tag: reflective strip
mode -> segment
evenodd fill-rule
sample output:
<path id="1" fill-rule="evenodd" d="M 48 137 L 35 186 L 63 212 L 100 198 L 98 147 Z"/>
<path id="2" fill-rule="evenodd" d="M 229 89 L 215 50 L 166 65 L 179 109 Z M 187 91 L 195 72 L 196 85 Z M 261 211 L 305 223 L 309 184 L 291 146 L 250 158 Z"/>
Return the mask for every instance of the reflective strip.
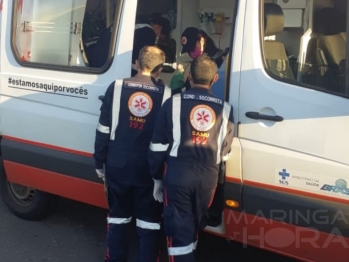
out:
<path id="1" fill-rule="evenodd" d="M 147 222 L 142 220 L 136 219 L 136 226 L 140 228 L 152 230 L 160 230 L 160 223 L 155 223 Z"/>
<path id="2" fill-rule="evenodd" d="M 151 151 L 156 152 L 162 152 L 167 151 L 167 150 L 169 146 L 169 144 L 160 144 L 162 143 L 155 144 L 151 143 L 149 148 L 150 148 Z"/>
<path id="3" fill-rule="evenodd" d="M 193 250 L 196 250 L 198 242 L 198 240 L 196 240 L 193 244 Z"/>
<path id="4" fill-rule="evenodd" d="M 107 134 L 111 133 L 110 132 L 110 128 L 108 126 L 104 126 L 99 123 L 97 127 L 97 130 L 102 133 Z"/>
<path id="5" fill-rule="evenodd" d="M 162 104 L 163 105 L 166 100 L 171 97 L 171 93 L 172 93 L 171 89 L 167 86 L 165 86 L 163 97 Z"/>
<path id="6" fill-rule="evenodd" d="M 131 222 L 132 218 L 133 217 L 125 218 L 111 218 L 109 217 L 107 218 L 108 224 L 126 224 Z"/>
<path id="7" fill-rule="evenodd" d="M 168 255 L 171 256 L 175 256 L 188 254 L 192 252 L 193 252 L 194 248 L 194 244 L 192 243 L 187 246 L 181 247 L 168 247 Z"/>
<path id="8" fill-rule="evenodd" d="M 147 27 L 153 29 L 149 24 L 135 24 L 135 30 Z"/>
<path id="9" fill-rule="evenodd" d="M 222 145 L 225 138 L 227 134 L 227 130 L 229 115 L 230 115 L 231 107 L 229 103 L 225 102 L 224 101 L 223 114 L 223 120 L 219 135 L 217 142 L 218 144 L 217 159 L 217 163 L 218 165 L 221 161 L 221 155 Z"/>
<path id="10" fill-rule="evenodd" d="M 120 106 L 121 94 L 123 82 L 123 80 L 117 80 L 115 81 L 114 90 L 113 100 L 112 111 L 112 126 L 110 136 L 110 140 L 115 140 L 115 131 L 118 125 L 119 120 Z"/>
<path id="11" fill-rule="evenodd" d="M 178 153 L 178 149 L 180 144 L 181 136 L 180 114 L 181 112 L 181 94 L 177 94 L 173 96 L 172 118 L 173 126 L 173 138 L 174 140 L 172 148 L 170 154 L 170 156 L 177 157 Z"/>

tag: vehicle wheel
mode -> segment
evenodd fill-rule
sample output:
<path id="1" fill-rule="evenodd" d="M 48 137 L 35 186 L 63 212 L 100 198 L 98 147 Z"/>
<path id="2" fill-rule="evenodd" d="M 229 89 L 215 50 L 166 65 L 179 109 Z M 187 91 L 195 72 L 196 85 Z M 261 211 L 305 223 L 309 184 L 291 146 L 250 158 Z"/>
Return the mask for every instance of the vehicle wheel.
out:
<path id="1" fill-rule="evenodd" d="M 3 200 L 7 207 L 11 211 L 17 216 L 23 219 L 30 220 L 39 220 L 49 215 L 52 211 L 52 206 L 51 204 L 54 199 L 54 196 L 50 194 L 31 188 L 8 182 L 5 171 L 3 166 L 3 162 L 1 159 L 0 168 L 0 193 Z"/>

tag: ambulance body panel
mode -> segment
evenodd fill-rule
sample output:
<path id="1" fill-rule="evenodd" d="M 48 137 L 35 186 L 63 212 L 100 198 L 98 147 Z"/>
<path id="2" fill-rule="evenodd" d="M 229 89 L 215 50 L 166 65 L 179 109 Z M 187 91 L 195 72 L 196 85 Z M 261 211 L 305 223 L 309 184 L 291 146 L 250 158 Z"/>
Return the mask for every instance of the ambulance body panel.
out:
<path id="1" fill-rule="evenodd" d="M 224 190 L 225 205 L 220 226 L 206 228 L 207 232 L 305 261 L 330 261 L 335 250 L 337 261 L 347 261 L 349 254 L 349 188 L 349 141 L 347 137 L 349 126 L 349 80 L 346 59 L 349 55 L 346 41 L 347 29 L 327 28 L 328 32 L 315 24 L 317 15 L 325 20 L 324 8 L 331 8 L 347 18 L 347 1 L 218 0 L 164 1 L 152 0 L 147 5 L 137 0 L 113 0 L 109 1 L 71 0 L 53 1 L 33 0 L 5 1 L 1 2 L 1 40 L 0 54 L 1 64 L 0 109 L 1 153 L 4 170 L 0 182 L 3 199 L 15 214 L 25 218 L 42 217 L 47 197 L 57 195 L 101 207 L 107 208 L 103 183 L 95 174 L 93 158 L 94 139 L 103 95 L 110 83 L 116 79 L 130 77 L 135 14 L 145 16 L 154 11 L 166 11 L 175 28 L 170 36 L 176 40 L 177 62 L 185 64 L 191 59 L 186 55 L 181 55 L 181 33 L 187 26 L 195 26 L 206 30 L 221 49 L 229 47 L 229 54 L 219 70 L 220 80 L 213 87 L 213 92 L 233 105 L 236 128 L 231 157 L 227 162 Z M 92 66 L 100 58 L 96 48 L 110 32 L 108 58 L 103 66 Z M 198 12 L 205 14 L 225 12 L 224 24 L 199 19 Z M 277 25 L 272 30 L 281 29 L 274 35 L 265 35 L 265 23 L 279 23 L 280 9 L 284 15 L 283 26 Z M 164 72 L 161 77 L 168 85 L 175 72 Z M 345 51 L 334 55 L 328 43 L 338 47 L 342 45 Z"/>

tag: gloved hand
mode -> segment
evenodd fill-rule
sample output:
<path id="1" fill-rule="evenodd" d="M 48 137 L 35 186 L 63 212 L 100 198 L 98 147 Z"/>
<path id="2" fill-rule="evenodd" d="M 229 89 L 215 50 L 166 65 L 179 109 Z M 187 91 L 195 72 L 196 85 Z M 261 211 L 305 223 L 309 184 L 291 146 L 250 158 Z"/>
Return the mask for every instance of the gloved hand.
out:
<path id="1" fill-rule="evenodd" d="M 103 180 L 104 182 L 105 180 L 105 168 L 101 169 L 96 169 L 97 176 Z"/>
<path id="2" fill-rule="evenodd" d="M 181 72 L 179 72 L 173 76 L 170 83 L 170 88 L 173 90 L 180 88 L 183 88 L 185 84 L 185 82 L 183 78 L 183 73 Z"/>
<path id="3" fill-rule="evenodd" d="M 154 183 L 153 196 L 155 200 L 160 202 L 161 204 L 163 201 L 163 187 L 162 180 L 157 180 L 153 179 L 154 181 Z"/>

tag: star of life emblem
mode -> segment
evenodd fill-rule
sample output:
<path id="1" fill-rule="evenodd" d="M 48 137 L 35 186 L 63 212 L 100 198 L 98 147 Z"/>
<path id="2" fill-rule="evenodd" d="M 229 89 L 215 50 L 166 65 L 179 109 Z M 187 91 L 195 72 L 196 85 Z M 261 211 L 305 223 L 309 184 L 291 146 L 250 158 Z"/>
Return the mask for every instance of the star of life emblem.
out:
<path id="1" fill-rule="evenodd" d="M 198 131 L 200 131 L 204 132 L 210 130 L 214 125 L 216 121 L 216 115 L 214 111 L 211 107 L 204 105 L 198 105 L 191 110 L 190 117 L 190 121 L 193 127 Z"/>
<path id="2" fill-rule="evenodd" d="M 128 105 L 130 111 L 134 116 L 139 117 L 144 117 L 150 113 L 152 109 L 153 105 L 153 101 L 149 95 L 143 92 L 136 92 L 129 98 Z"/>

